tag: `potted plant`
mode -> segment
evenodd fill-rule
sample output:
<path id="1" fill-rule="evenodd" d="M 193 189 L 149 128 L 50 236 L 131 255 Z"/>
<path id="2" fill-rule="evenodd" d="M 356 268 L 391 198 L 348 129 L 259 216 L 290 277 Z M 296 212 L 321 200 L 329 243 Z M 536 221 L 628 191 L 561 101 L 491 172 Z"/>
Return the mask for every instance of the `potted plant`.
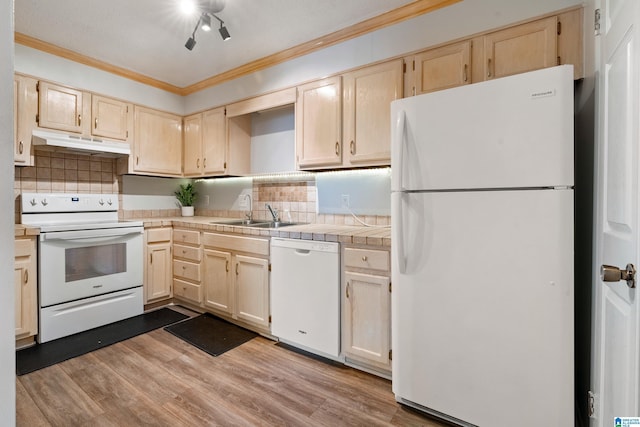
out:
<path id="1" fill-rule="evenodd" d="M 181 207 L 181 212 L 182 216 L 194 216 L 194 209 L 193 204 L 196 198 L 197 194 L 192 183 L 186 184 L 180 184 L 178 191 L 175 192 L 176 197 Z"/>

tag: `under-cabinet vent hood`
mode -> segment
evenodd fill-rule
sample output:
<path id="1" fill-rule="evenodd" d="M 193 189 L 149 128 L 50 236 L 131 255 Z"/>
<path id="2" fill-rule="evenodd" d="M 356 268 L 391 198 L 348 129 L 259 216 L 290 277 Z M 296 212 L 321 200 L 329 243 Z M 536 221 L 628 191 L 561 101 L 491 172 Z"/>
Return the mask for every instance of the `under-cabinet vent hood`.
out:
<path id="1" fill-rule="evenodd" d="M 97 138 L 86 138 L 59 133 L 39 131 L 35 130 L 33 132 L 32 145 L 45 150 L 54 151 L 70 152 L 78 154 L 86 154 L 101 157 L 118 157 L 130 155 L 131 150 L 129 143 Z"/>

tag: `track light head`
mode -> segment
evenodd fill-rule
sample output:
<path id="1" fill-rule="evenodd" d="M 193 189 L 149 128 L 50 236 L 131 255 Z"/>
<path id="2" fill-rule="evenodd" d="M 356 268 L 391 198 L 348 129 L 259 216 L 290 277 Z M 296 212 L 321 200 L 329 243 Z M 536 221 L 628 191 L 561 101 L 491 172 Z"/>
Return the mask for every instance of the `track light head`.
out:
<path id="1" fill-rule="evenodd" d="M 231 37 L 226 27 L 221 23 L 221 25 L 219 31 L 221 36 L 223 40 L 224 41 L 228 40 Z"/>
<path id="2" fill-rule="evenodd" d="M 185 46 L 190 52 L 196 44 L 196 41 L 194 36 L 193 36 L 189 38 L 186 43 Z"/>
<path id="3" fill-rule="evenodd" d="M 201 29 L 206 32 L 210 31 L 211 29 L 211 19 L 208 14 L 207 15 L 206 12 L 202 14 L 201 21 Z"/>

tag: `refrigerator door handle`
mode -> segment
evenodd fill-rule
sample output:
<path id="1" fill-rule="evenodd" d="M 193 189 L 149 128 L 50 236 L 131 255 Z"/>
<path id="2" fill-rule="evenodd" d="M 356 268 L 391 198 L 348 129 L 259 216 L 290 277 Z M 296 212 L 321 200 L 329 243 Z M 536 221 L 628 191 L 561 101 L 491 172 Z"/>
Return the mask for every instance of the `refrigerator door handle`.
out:
<path id="1" fill-rule="evenodd" d="M 404 110 L 400 110 L 397 114 L 396 125 L 392 150 L 395 150 L 395 156 L 393 169 L 396 171 L 392 175 L 392 191 L 404 191 L 404 186 L 402 181 L 403 175 L 402 171 L 404 166 L 403 162 L 404 154 L 403 145 L 405 130 L 406 114 Z"/>
<path id="2" fill-rule="evenodd" d="M 395 244 L 398 269 L 401 275 L 406 273 L 405 242 L 404 242 L 403 219 L 402 211 L 403 205 L 403 198 L 409 195 L 406 193 L 398 193 L 397 197 L 394 197 L 396 204 L 394 212 L 398 219 L 394 222 L 395 228 L 393 239 L 397 240 L 396 246 Z"/>

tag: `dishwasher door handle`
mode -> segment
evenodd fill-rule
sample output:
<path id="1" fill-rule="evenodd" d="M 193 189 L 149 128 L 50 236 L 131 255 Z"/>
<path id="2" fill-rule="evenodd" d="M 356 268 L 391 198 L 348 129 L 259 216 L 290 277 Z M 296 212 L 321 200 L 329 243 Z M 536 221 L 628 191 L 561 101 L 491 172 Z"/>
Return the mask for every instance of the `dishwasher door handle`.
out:
<path id="1" fill-rule="evenodd" d="M 295 249 L 295 252 L 298 254 L 304 255 L 308 255 L 311 251 L 307 249 L 308 250 L 302 249 Z"/>

